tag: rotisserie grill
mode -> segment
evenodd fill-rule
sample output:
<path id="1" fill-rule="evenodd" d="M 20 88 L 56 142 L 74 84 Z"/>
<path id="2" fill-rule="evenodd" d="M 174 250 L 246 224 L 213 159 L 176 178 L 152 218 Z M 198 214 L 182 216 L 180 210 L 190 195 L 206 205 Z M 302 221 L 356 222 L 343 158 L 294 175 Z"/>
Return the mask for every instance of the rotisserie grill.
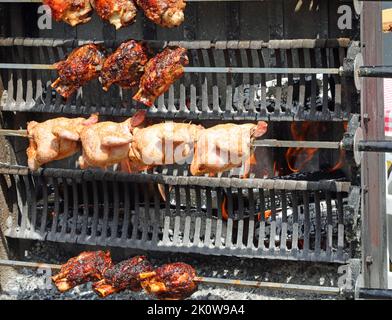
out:
<path id="1" fill-rule="evenodd" d="M 361 261 L 365 287 L 385 288 L 385 226 L 383 154 L 369 151 L 392 150 L 383 135 L 383 105 L 381 80 L 363 77 L 386 76 L 369 67 L 382 63 L 379 51 L 368 49 L 379 45 L 379 35 L 365 25 L 378 25 L 380 6 L 375 2 L 344 1 L 353 12 L 351 29 L 339 26 L 339 0 L 307 2 L 293 0 L 265 1 L 186 1 L 154 1 L 139 1 L 134 2 L 144 14 L 134 21 L 134 12 L 124 20 L 115 13 L 100 16 L 113 24 L 89 16 L 91 8 L 71 17 L 57 14 L 51 29 L 40 28 L 20 11 L 31 6 L 34 13 L 39 4 L 0 4 L 0 13 L 9 15 L 0 31 L 0 106 L 4 130 L 28 129 L 31 156 L 25 157 L 29 139 L 9 136 L 6 140 L 12 151 L 9 161 L 0 164 L 0 181 L 8 208 L 1 219 L 6 238 L 137 249 L 147 251 L 184 253 L 331 263 L 350 266 Z M 64 117 L 83 119 L 98 112 L 99 122 L 48 131 L 50 141 L 69 144 L 47 149 L 38 151 L 33 124 Z M 119 277 L 114 267 L 96 279 L 95 290 L 104 295 L 131 287 L 122 283 L 114 284 Z M 142 287 L 153 295 L 170 298 L 171 294 L 159 291 L 157 283 L 164 283 L 164 269 Z M 71 52 L 80 47 L 95 50 L 75 58 L 80 65 L 73 68 Z M 353 272 L 340 290 L 352 293 L 357 274 Z M 184 289 L 172 294 L 175 299 L 196 289 L 185 278 Z M 177 160 L 165 148 L 170 143 L 183 146 Z M 213 148 L 204 146 L 201 137 L 211 138 L 214 134 Z M 175 123 L 177 135 L 167 132 Z M 238 138 L 246 130 L 247 139 Z"/>

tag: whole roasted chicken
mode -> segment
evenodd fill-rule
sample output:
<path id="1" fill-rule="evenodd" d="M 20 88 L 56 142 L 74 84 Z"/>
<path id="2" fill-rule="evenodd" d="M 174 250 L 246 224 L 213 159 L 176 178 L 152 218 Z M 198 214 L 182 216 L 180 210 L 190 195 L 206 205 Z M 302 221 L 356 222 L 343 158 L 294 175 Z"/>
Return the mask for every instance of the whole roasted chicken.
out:
<path id="1" fill-rule="evenodd" d="M 182 77 L 184 73 L 184 66 L 188 65 L 189 63 L 185 48 L 178 47 L 174 48 L 167 48 L 148 61 L 144 69 L 144 73 L 140 81 L 139 90 L 132 98 L 150 107 L 152 106 L 156 98 L 168 90 L 171 85 L 178 79 Z"/>
<path id="2" fill-rule="evenodd" d="M 135 22 L 137 11 L 136 7 L 133 0 L 91 0 L 91 3 L 97 13 L 102 19 L 107 21 L 114 25 L 116 29 L 129 25 Z"/>
<path id="3" fill-rule="evenodd" d="M 121 44 L 105 61 L 103 65 L 100 77 L 101 82 L 105 91 L 109 90 L 110 86 L 113 84 L 117 84 L 123 88 L 128 89 L 138 85 L 144 70 L 144 66 L 148 60 L 145 47 L 134 40 L 130 40 Z"/>
<path id="4" fill-rule="evenodd" d="M 170 28 L 179 26 L 184 20 L 184 11 L 186 4 L 183 0 L 136 0 L 137 5 L 143 10 L 147 18 L 156 24 L 161 25 L 159 26 Z"/>
<path id="5" fill-rule="evenodd" d="M 142 287 L 146 290 L 146 292 L 153 295 L 162 300 L 175 300 L 184 299 L 192 295 L 197 289 L 197 284 L 194 280 L 196 273 L 193 267 L 184 263 L 178 262 L 176 263 L 166 264 L 156 269 L 154 277 L 149 277 L 149 274 L 141 283 Z"/>
<path id="6" fill-rule="evenodd" d="M 111 294 L 119 292 L 126 289 L 130 289 L 132 291 L 142 291 L 140 274 L 143 277 L 149 276 L 152 271 L 153 273 L 153 268 L 151 264 L 145 256 L 137 256 L 119 263 L 106 270 L 104 274 L 103 279 L 93 284 L 93 290 L 101 297 L 106 297 Z"/>
<path id="7" fill-rule="evenodd" d="M 82 169 L 89 167 L 96 167 L 105 168 L 120 162 L 128 157 L 129 149 L 132 138 L 132 131 L 144 121 L 145 116 L 145 112 L 142 111 L 137 113 L 132 117 L 120 123 L 112 122 L 110 121 L 98 123 L 83 129 L 80 135 L 83 150 L 82 155 L 79 159 L 79 164 Z"/>
<path id="8" fill-rule="evenodd" d="M 196 144 L 194 155 L 190 170 L 193 175 L 214 174 L 245 166 L 245 176 L 249 172 L 250 168 L 249 160 L 253 153 L 252 143 L 256 138 L 265 134 L 267 130 L 267 123 L 261 121 L 256 124 L 244 124 L 240 125 L 234 124 L 226 124 L 218 125 L 202 131 Z"/>
<path id="9" fill-rule="evenodd" d="M 200 132 L 204 129 L 202 126 L 192 124 L 167 122 L 153 125 L 143 128 L 135 128 L 133 132 L 133 137 L 129 152 L 129 156 L 131 171 L 138 171 L 160 165 L 182 164 L 191 159 L 193 153 L 194 145 Z"/>
<path id="10" fill-rule="evenodd" d="M 51 278 L 60 292 L 64 292 L 69 290 L 78 285 L 92 281 L 100 280 L 107 269 L 111 268 L 113 264 L 111 259 L 110 252 L 97 251 L 93 252 L 81 252 L 77 257 L 69 259 L 61 268 L 60 272 Z"/>
<path id="11" fill-rule="evenodd" d="M 63 21 L 71 25 L 71 26 L 75 26 L 79 24 L 88 22 L 91 18 L 92 8 L 89 0 L 43 0 L 43 4 L 48 5 L 51 9 L 52 14 L 53 18 L 57 21 Z"/>
<path id="12" fill-rule="evenodd" d="M 40 123 L 33 121 L 29 122 L 27 126 L 27 130 L 29 137 L 29 146 L 27 149 L 28 165 L 31 170 L 36 170 L 42 165 L 49 162 L 66 158 L 76 153 L 80 148 L 78 143 L 82 129 L 92 125 L 98 121 L 98 116 L 95 114 L 88 119 L 82 118 L 76 118 L 72 119 L 62 117 L 48 120 L 44 122 Z"/>
<path id="13" fill-rule="evenodd" d="M 63 97 L 67 98 L 87 82 L 98 77 L 103 65 L 104 59 L 104 55 L 100 50 L 96 44 L 87 44 L 72 51 L 66 60 L 58 62 L 54 65 L 58 72 L 59 76 L 51 86 Z"/>

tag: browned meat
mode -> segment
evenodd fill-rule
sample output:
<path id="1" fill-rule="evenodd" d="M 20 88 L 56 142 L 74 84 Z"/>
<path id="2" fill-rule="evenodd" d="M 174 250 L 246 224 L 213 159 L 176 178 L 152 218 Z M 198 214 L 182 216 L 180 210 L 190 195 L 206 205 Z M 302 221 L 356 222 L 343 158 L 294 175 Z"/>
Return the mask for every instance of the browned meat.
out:
<path id="1" fill-rule="evenodd" d="M 82 169 L 89 167 L 96 167 L 105 168 L 120 162 L 128 157 L 129 149 L 132 138 L 132 132 L 134 128 L 140 125 L 144 120 L 145 116 L 145 112 L 141 111 L 123 122 L 119 123 L 108 121 L 98 123 L 83 129 L 80 135 L 83 151 L 82 155 L 79 159 L 79 164 Z"/>
<path id="2" fill-rule="evenodd" d="M 148 60 L 145 47 L 134 40 L 129 41 L 121 44 L 117 50 L 107 58 L 103 65 L 100 77 L 104 90 L 107 91 L 112 84 L 117 84 L 123 88 L 128 89 L 138 85 L 144 70 L 144 66 Z"/>
<path id="3" fill-rule="evenodd" d="M 91 0 L 91 3 L 97 13 L 102 19 L 107 21 L 114 25 L 118 29 L 122 27 L 127 26 L 135 22 L 137 11 L 136 7 L 133 0 Z"/>
<path id="4" fill-rule="evenodd" d="M 44 122 L 40 123 L 34 121 L 28 122 L 27 129 L 29 137 L 29 146 L 27 150 L 28 165 L 31 170 L 36 170 L 42 165 L 49 162 L 66 158 L 78 152 L 80 148 L 78 142 L 80 138 L 80 134 L 83 128 L 98 122 L 98 116 L 94 114 L 89 119 L 81 118 L 77 118 L 71 119 L 62 117 L 48 120 Z"/>
<path id="5" fill-rule="evenodd" d="M 76 257 L 69 259 L 66 264 L 63 265 L 59 273 L 51 278 L 60 292 L 64 292 L 69 290 L 78 285 L 88 282 L 102 279 L 105 272 L 108 269 L 113 266 L 111 258 L 110 252 L 97 251 L 95 252 L 83 252 Z"/>
<path id="6" fill-rule="evenodd" d="M 145 66 L 145 70 L 144 74 L 141 78 L 140 83 L 139 90 L 133 98 L 134 99 L 148 106 L 152 106 L 156 98 L 168 90 L 171 85 L 178 79 L 182 77 L 184 73 L 184 66 L 188 65 L 189 63 L 185 48 L 178 47 L 176 48 L 167 48 L 153 58 L 149 60 Z"/>
<path id="7" fill-rule="evenodd" d="M 57 21 L 63 21 L 71 25 L 71 26 L 75 26 L 79 24 L 88 22 L 91 18 L 92 8 L 89 0 L 43 0 L 43 3 L 51 8 L 53 18 Z"/>
<path id="8" fill-rule="evenodd" d="M 178 262 L 176 263 L 166 264 L 160 267 L 155 270 L 155 276 L 151 277 L 148 274 L 145 279 L 141 283 L 142 287 L 146 290 L 146 292 L 151 294 L 162 300 L 177 300 L 184 299 L 192 295 L 197 289 L 197 284 L 194 280 L 196 273 L 193 267 L 184 263 Z"/>
<path id="9" fill-rule="evenodd" d="M 151 264 L 145 256 L 136 256 L 131 259 L 123 261 L 115 265 L 107 270 L 104 274 L 104 279 L 101 280 L 93 284 L 93 289 L 98 295 L 102 297 L 106 297 L 111 294 L 127 289 L 134 291 L 140 291 L 142 288 L 140 282 L 141 281 L 139 275 L 141 274 L 145 276 L 154 270 Z"/>
<path id="10" fill-rule="evenodd" d="M 66 60 L 58 62 L 54 65 L 58 72 L 59 76 L 51 86 L 61 95 L 66 98 L 67 98 L 87 82 L 98 77 L 104 61 L 104 55 L 95 44 L 87 44 L 72 51 Z"/>
<path id="11" fill-rule="evenodd" d="M 179 26 L 184 20 L 184 11 L 186 4 L 183 0 L 136 0 L 137 5 L 143 10 L 146 17 L 156 24 L 161 26 L 170 28 Z"/>
<path id="12" fill-rule="evenodd" d="M 249 160 L 253 153 L 252 143 L 256 138 L 265 134 L 267 130 L 267 123 L 261 121 L 257 124 L 244 124 L 240 125 L 232 124 L 226 124 L 218 125 L 202 131 L 197 142 L 190 170 L 193 175 L 214 174 L 240 167 L 245 163 L 245 176 L 250 167 Z"/>

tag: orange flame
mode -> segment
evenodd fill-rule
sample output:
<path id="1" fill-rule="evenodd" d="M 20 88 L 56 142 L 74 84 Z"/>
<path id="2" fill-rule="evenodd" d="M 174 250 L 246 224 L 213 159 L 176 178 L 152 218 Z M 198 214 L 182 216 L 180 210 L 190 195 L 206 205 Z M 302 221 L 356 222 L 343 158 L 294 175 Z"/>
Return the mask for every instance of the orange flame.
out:
<path id="1" fill-rule="evenodd" d="M 222 220 L 227 221 L 229 217 L 227 206 L 227 197 L 225 194 L 222 202 L 221 205 Z M 264 213 L 265 220 L 266 220 L 272 215 L 272 211 L 270 210 L 266 210 Z M 257 216 L 257 221 L 260 221 L 261 217 L 261 213 L 258 213 Z"/>
<path id="2" fill-rule="evenodd" d="M 229 220 L 228 219 L 228 213 L 226 205 L 227 203 L 227 196 L 225 195 L 224 194 L 224 198 L 221 205 L 222 219 L 225 221 Z"/>
<path id="3" fill-rule="evenodd" d="M 345 162 L 345 150 L 341 149 L 340 148 L 339 158 L 338 162 L 335 164 L 336 165 L 327 171 L 329 172 L 333 172 L 340 169 L 344 166 Z M 343 124 L 344 132 L 347 132 L 348 127 L 348 123 L 346 120 Z"/>
<path id="4" fill-rule="evenodd" d="M 333 168 L 332 168 L 327 171 L 330 172 L 330 173 L 340 169 L 344 166 L 345 162 L 345 150 L 341 149 L 340 152 L 339 159 L 338 161 Z"/>
<path id="5" fill-rule="evenodd" d="M 316 148 L 302 148 L 296 147 L 298 148 L 289 148 L 286 153 L 285 157 L 289 168 L 293 172 L 298 172 L 304 168 L 307 163 L 311 160 L 318 149 Z M 316 135 L 316 126 L 311 126 L 311 122 L 306 122 L 300 123 L 300 126 L 297 130 L 297 123 L 293 122 L 291 125 L 291 134 L 294 140 L 300 141 L 304 141 L 307 136 L 312 135 L 310 136 Z M 295 165 L 297 159 L 301 159 L 300 163 L 297 168 Z"/>

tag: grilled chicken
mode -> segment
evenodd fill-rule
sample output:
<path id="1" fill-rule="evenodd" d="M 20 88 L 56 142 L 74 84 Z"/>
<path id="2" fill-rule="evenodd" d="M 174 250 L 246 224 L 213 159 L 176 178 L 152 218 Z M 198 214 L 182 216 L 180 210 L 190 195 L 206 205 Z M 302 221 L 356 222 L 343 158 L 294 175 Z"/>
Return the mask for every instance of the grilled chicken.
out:
<path id="1" fill-rule="evenodd" d="M 79 151 L 79 145 L 80 133 L 84 127 L 90 126 L 98 121 L 98 116 L 94 114 L 89 119 L 81 118 L 77 118 L 71 119 L 62 117 L 45 121 L 45 122 L 40 123 L 33 121 L 29 122 L 27 126 L 27 130 L 29 137 L 29 146 L 27 150 L 28 165 L 31 170 L 36 170 L 42 165 L 51 161 L 63 159 L 72 155 Z"/>
<path id="2" fill-rule="evenodd" d="M 92 8 L 89 0 L 43 0 L 43 3 L 51 8 L 52 16 L 57 21 L 63 21 L 71 25 L 71 26 L 75 26 L 79 24 L 88 22 L 91 18 Z"/>
<path id="3" fill-rule="evenodd" d="M 106 297 L 111 294 L 119 292 L 126 289 L 129 289 L 133 291 L 140 291 L 142 288 L 140 283 L 141 281 L 139 275 L 150 275 L 148 274 L 154 270 L 151 264 L 145 256 L 136 256 L 131 259 L 123 261 L 106 270 L 103 279 L 93 284 L 93 290 L 101 297 Z"/>
<path id="4" fill-rule="evenodd" d="M 267 124 L 261 121 L 257 124 L 244 124 L 240 125 L 232 124 L 226 124 L 218 125 L 202 131 L 197 142 L 190 170 L 193 175 L 214 174 L 221 172 L 228 171 L 234 168 L 242 167 L 245 163 L 245 176 L 249 171 L 250 167 L 249 160 L 253 153 L 253 149 L 251 145 L 255 138 L 259 137 L 265 134 L 267 130 Z"/>
<path id="5" fill-rule="evenodd" d="M 184 20 L 184 11 L 186 4 L 183 0 L 136 0 L 137 5 L 143 10 L 147 18 L 156 24 L 161 25 L 159 26 L 170 28 L 179 26 Z"/>
<path id="6" fill-rule="evenodd" d="M 133 117 L 128 119 L 123 122 L 119 123 L 107 121 L 98 123 L 83 129 L 80 135 L 81 139 L 83 152 L 81 157 L 79 159 L 79 164 L 82 169 L 89 167 L 96 167 L 105 168 L 120 162 L 128 157 L 129 149 L 132 138 L 132 133 L 133 129 L 141 124 L 144 120 L 145 116 L 145 112 L 138 112 Z"/>
<path id="7" fill-rule="evenodd" d="M 155 270 L 155 275 L 151 278 L 149 274 L 146 274 L 146 278 L 141 282 L 142 287 L 146 290 L 146 292 L 153 295 L 162 300 L 177 300 L 184 299 L 192 295 L 197 289 L 197 285 L 194 279 L 196 275 L 195 269 L 191 266 L 184 263 L 178 262 L 176 263 L 167 264 L 160 267 Z"/>
<path id="8" fill-rule="evenodd" d="M 193 153 L 194 145 L 200 132 L 204 129 L 202 126 L 192 124 L 167 122 L 149 126 L 145 128 L 138 128 L 134 129 L 133 136 L 129 153 L 130 166 L 133 170 L 128 171 L 139 171 L 151 167 L 160 165 L 183 164 L 192 157 Z"/>
<path id="9" fill-rule="evenodd" d="M 152 106 L 156 98 L 168 90 L 171 85 L 178 79 L 182 77 L 184 73 L 184 66 L 188 65 L 189 61 L 186 52 L 185 48 L 178 47 L 176 48 L 167 48 L 153 58 L 149 60 L 145 66 L 144 74 L 141 78 L 140 83 L 139 90 L 133 98 L 134 99 L 150 107 Z"/>
<path id="10" fill-rule="evenodd" d="M 100 77 L 104 90 L 107 91 L 112 84 L 117 84 L 123 88 L 128 89 L 138 85 L 144 70 L 144 66 L 148 60 L 145 47 L 141 44 L 133 40 L 121 44 L 117 50 L 106 59 L 103 65 Z"/>
<path id="11" fill-rule="evenodd" d="M 66 60 L 58 62 L 54 65 L 58 72 L 59 76 L 52 85 L 52 86 L 59 94 L 65 98 L 67 98 L 73 93 L 86 83 L 91 80 L 98 77 L 104 61 L 104 55 L 95 44 L 87 44 L 72 51 Z"/>
<path id="12" fill-rule="evenodd" d="M 133 0 L 91 0 L 91 3 L 97 13 L 102 19 L 107 21 L 114 25 L 116 29 L 129 25 L 135 22 L 136 18 L 137 10 Z"/>
<path id="13" fill-rule="evenodd" d="M 78 285 L 85 283 L 102 279 L 106 270 L 112 267 L 112 262 L 110 252 L 97 251 L 95 252 L 83 252 L 76 257 L 69 259 L 66 264 L 63 265 L 59 273 L 51 278 L 60 292 L 64 292 L 69 290 Z"/>

